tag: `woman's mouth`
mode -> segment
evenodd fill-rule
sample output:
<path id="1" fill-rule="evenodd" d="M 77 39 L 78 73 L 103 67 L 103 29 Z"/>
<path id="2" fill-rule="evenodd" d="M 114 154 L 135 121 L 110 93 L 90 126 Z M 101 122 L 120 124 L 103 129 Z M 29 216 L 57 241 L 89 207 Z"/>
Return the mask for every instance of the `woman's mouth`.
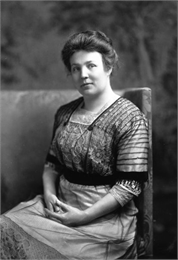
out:
<path id="1" fill-rule="evenodd" d="M 81 86 L 81 87 L 85 87 L 92 84 L 93 83 L 83 83 Z"/>

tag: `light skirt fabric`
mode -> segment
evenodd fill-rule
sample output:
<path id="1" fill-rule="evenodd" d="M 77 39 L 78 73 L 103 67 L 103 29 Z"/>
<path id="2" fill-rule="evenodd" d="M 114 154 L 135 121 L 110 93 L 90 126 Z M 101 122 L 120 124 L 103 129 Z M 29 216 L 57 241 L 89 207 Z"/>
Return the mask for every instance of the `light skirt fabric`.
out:
<path id="1" fill-rule="evenodd" d="M 132 201 L 125 206 L 117 211 L 97 219 L 90 224 L 78 227 L 68 227 L 45 216 L 43 196 L 39 195 L 32 200 L 21 203 L 11 210 L 4 214 L 1 218 L 2 232 L 1 255 L 1 259 L 7 259 L 7 256 L 11 258 L 16 255 L 16 259 L 66 259 L 113 260 L 121 258 L 132 259 L 136 259 L 136 250 L 134 242 L 136 226 L 136 216 L 137 210 Z M 93 204 L 108 193 L 109 186 L 84 186 L 70 183 L 61 175 L 59 190 L 59 199 L 68 204 L 83 210 Z"/>

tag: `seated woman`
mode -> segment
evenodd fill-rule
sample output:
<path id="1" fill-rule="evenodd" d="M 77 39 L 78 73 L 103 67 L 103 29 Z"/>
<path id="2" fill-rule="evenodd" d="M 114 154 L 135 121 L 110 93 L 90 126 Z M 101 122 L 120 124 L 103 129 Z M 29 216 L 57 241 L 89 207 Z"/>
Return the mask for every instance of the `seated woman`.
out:
<path id="1" fill-rule="evenodd" d="M 32 200 L 21 203 L 1 216 L 1 227 L 2 233 L 1 240 L 1 259 L 80 259 L 101 260 L 106 259 L 110 260 L 119 259 L 137 259 L 136 237 L 137 217 L 138 210 L 135 205 L 134 200 L 141 192 L 142 183 L 147 180 L 148 140 L 148 126 L 144 115 L 136 106 L 126 99 L 115 94 L 111 87 L 110 78 L 112 72 L 118 62 L 118 57 L 110 39 L 101 31 L 85 31 L 71 36 L 63 47 L 62 54 L 62 59 L 71 77 L 74 87 L 80 92 L 81 97 L 60 107 L 55 115 L 52 141 L 46 159 L 43 176 L 44 195 L 38 195 Z"/>

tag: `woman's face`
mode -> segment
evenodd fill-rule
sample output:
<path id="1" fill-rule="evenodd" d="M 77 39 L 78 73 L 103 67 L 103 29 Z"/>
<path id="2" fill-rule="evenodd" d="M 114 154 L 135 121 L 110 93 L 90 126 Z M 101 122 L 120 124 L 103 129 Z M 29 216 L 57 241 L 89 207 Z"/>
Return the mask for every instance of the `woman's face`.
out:
<path id="1" fill-rule="evenodd" d="M 71 67 L 71 74 L 74 85 L 76 88 L 84 97 L 90 95 L 94 95 L 96 96 L 104 93 L 110 85 L 110 76 L 111 70 L 107 71 L 105 68 L 103 63 L 102 56 L 99 52 L 93 52 L 79 51 L 75 53 L 71 57 L 70 61 Z"/>

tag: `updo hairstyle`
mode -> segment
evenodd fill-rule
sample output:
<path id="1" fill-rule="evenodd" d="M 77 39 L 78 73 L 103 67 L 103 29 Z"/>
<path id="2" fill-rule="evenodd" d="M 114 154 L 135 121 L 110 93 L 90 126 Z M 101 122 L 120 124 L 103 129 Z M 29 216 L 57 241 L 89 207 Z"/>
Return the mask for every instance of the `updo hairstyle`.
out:
<path id="1" fill-rule="evenodd" d="M 104 33 L 100 31 L 95 31 L 89 30 L 82 32 L 73 34 L 68 40 L 65 44 L 63 48 L 61 53 L 62 57 L 62 60 L 68 71 L 71 72 L 71 68 L 70 59 L 73 54 L 79 51 L 80 51 L 95 52 L 93 51 L 99 52 L 102 56 L 104 66 L 107 71 L 111 69 L 114 69 L 117 64 L 118 66 L 118 56 L 112 45 L 112 43 L 111 39 L 107 37 Z"/>

